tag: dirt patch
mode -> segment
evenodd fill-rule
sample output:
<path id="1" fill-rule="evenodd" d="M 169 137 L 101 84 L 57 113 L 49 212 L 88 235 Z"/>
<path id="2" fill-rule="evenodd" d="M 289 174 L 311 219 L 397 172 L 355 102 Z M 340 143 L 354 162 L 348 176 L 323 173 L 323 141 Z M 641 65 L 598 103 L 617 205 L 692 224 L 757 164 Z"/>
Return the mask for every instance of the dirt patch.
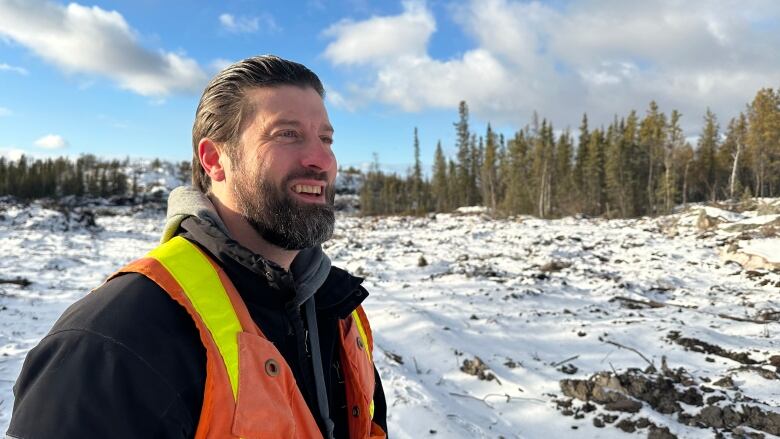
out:
<path id="1" fill-rule="evenodd" d="M 544 264 L 540 267 L 540 271 L 547 273 L 560 271 L 571 266 L 571 262 L 554 260 Z"/>
<path id="2" fill-rule="evenodd" d="M 749 354 L 744 352 L 736 352 L 727 350 L 721 347 L 695 338 L 687 337 L 682 337 L 679 331 L 670 331 L 667 335 L 667 339 L 691 351 L 720 356 L 746 365 L 758 364 L 759 362 L 750 358 Z"/>
<path id="3" fill-rule="evenodd" d="M 470 375 L 476 376 L 478 379 L 483 380 L 490 381 L 494 380 L 499 381 L 493 373 L 489 371 L 489 367 L 477 356 L 475 356 L 474 360 L 464 359 L 462 366 L 460 368 L 461 371 Z"/>
<path id="4" fill-rule="evenodd" d="M 614 426 L 628 433 L 648 427 L 648 437 L 659 438 L 676 438 L 666 427 L 651 424 L 646 418 L 637 418 L 630 416 L 646 405 L 659 413 L 669 415 L 676 421 L 689 426 L 712 430 L 719 434 L 729 433 L 734 437 L 744 437 L 744 427 L 759 431 L 754 437 L 764 437 L 763 433 L 780 435 L 780 414 L 761 407 L 739 393 L 710 388 L 695 381 L 689 373 L 682 368 L 670 369 L 664 364 L 661 372 L 630 369 L 622 373 L 610 372 L 600 372 L 587 379 L 564 379 L 559 382 L 563 395 L 590 404 L 596 404 L 606 412 L 621 412 L 625 414 Z M 607 424 L 606 419 L 598 414 L 594 418 L 594 426 L 601 427 Z M 567 410 L 576 414 L 576 406 L 569 402 Z M 692 414 L 691 407 L 701 407 L 699 411 Z M 556 403 L 561 407 L 567 404 Z"/>

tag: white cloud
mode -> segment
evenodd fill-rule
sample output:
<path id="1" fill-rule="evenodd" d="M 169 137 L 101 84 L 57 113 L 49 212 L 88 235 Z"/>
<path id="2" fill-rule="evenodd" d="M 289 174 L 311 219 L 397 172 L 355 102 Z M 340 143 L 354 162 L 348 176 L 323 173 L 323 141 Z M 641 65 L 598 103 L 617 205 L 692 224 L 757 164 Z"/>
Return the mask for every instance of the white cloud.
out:
<path id="1" fill-rule="evenodd" d="M 87 7 L 74 3 L 63 6 L 43 0 L 7 0 L 0 3 L 0 34 L 26 47 L 45 60 L 70 73 L 95 74 L 109 78 L 123 88 L 145 96 L 164 96 L 171 93 L 200 91 L 207 80 L 206 75 L 194 60 L 182 54 L 144 48 L 140 45 L 138 35 L 118 12 L 104 10 L 97 6 Z"/>
<path id="2" fill-rule="evenodd" d="M 68 143 L 62 136 L 53 134 L 49 134 L 40 138 L 33 143 L 40 148 L 49 149 L 62 149 L 67 147 Z"/>
<path id="3" fill-rule="evenodd" d="M 225 30 L 234 33 L 254 33 L 261 30 L 267 33 L 274 33 L 280 31 L 281 27 L 277 23 L 273 16 L 267 13 L 264 13 L 258 16 L 248 17 L 237 17 L 228 13 L 223 13 L 218 18 L 220 23 Z"/>
<path id="4" fill-rule="evenodd" d="M 576 127 L 585 110 L 596 124 L 609 123 L 614 115 L 636 109 L 643 112 L 650 100 L 656 100 L 665 112 L 677 108 L 685 115 L 686 129 L 697 129 L 706 107 L 711 107 L 724 122 L 742 109 L 760 87 L 778 87 L 776 71 L 780 71 L 780 3 L 766 0 L 735 5 L 732 1 L 690 2 L 663 0 L 641 3 L 612 0 L 585 0 L 554 6 L 548 3 L 511 0 L 474 0 L 466 4 L 449 8 L 456 23 L 474 40 L 474 47 L 449 59 L 433 57 L 426 46 L 437 26 L 431 11 L 423 3 L 406 3 L 402 14 L 335 23 L 323 33 L 332 40 L 322 55 L 336 66 L 361 65 L 363 69 L 346 71 L 351 76 L 340 104 L 379 101 L 411 112 L 431 108 L 456 108 L 459 101 L 465 98 L 473 114 L 483 120 L 524 125 L 535 110 L 554 121 L 557 127 Z"/>
<path id="5" fill-rule="evenodd" d="M 0 107 L 0 117 L 4 117 L 12 115 L 14 113 L 9 109 L 4 107 Z"/>
<path id="6" fill-rule="evenodd" d="M 7 64 L 8 63 L 0 63 L 0 71 L 8 71 L 16 73 L 24 76 L 28 75 L 28 71 L 24 68 Z"/>
<path id="7" fill-rule="evenodd" d="M 387 60 L 402 57 L 417 57 L 424 56 L 429 38 L 436 29 L 434 17 L 421 3 L 408 1 L 404 5 L 404 12 L 398 16 L 386 17 L 374 17 L 358 22 L 344 20 L 331 26 L 323 32 L 325 36 L 336 39 L 326 47 L 324 54 L 326 58 L 336 65 L 375 63 L 379 64 Z"/>

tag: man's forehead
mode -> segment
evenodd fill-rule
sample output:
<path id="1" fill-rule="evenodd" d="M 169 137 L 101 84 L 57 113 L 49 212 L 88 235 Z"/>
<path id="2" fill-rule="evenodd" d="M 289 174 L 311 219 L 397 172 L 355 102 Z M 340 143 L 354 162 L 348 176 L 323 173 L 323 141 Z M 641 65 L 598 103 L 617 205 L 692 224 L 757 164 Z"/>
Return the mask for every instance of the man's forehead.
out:
<path id="1" fill-rule="evenodd" d="M 333 131 L 323 99 L 312 87 L 284 86 L 253 88 L 246 93 L 246 114 L 256 118 L 264 125 L 293 124 L 309 124 L 313 122 L 318 123 L 321 129 Z"/>

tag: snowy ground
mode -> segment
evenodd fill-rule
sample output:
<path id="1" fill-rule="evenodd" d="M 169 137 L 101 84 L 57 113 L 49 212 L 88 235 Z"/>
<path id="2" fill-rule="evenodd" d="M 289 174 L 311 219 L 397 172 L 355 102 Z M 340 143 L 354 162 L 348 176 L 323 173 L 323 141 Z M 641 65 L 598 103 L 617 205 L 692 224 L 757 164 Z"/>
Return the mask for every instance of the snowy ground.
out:
<path id="1" fill-rule="evenodd" d="M 718 259 L 718 247 L 737 234 L 721 225 L 705 233 L 696 228 L 696 210 L 667 217 L 635 220 L 566 219 L 547 221 L 524 217 L 497 221 L 476 213 L 418 218 L 392 217 L 380 219 L 339 216 L 336 237 L 324 246 L 336 264 L 365 277 L 371 295 L 365 304 L 375 333 L 375 356 L 387 393 L 392 438 L 540 438 L 551 437 L 612 438 L 647 437 L 646 428 L 629 434 L 611 425 L 596 428 L 593 418 L 603 410 L 565 417 L 555 401 L 563 400 L 560 379 L 585 379 L 597 372 L 660 366 L 663 355 L 671 369 L 682 368 L 700 384 L 730 376 L 734 387 L 714 392 L 773 412 L 780 403 L 780 382 L 766 364 L 771 356 L 780 354 L 780 322 L 759 320 L 780 310 L 780 273 L 746 270 Z M 12 405 L 11 389 L 25 354 L 41 338 L 66 306 L 99 284 L 113 270 L 155 246 L 163 219 L 160 213 L 113 209 L 120 215 L 97 215 L 97 228 L 84 227 L 76 219 L 36 206 L 24 209 L 0 205 L 0 279 L 26 278 L 34 282 L 29 286 L 0 283 L 0 432 L 6 429 Z M 637 414 L 614 412 L 622 418 L 646 418 L 681 438 L 713 438 L 713 430 L 684 425 L 673 415 L 660 414 L 645 403 Z M 674 330 L 679 337 L 702 341 L 736 353 L 744 353 L 757 362 L 752 369 L 721 355 L 694 352 L 669 339 Z M 727 222 L 767 222 L 759 216 L 721 212 Z M 478 356 L 484 364 L 481 378 L 460 370 Z M 770 240 L 752 244 L 771 257 L 778 253 Z M 684 410 L 695 414 L 699 408 L 687 405 Z"/>

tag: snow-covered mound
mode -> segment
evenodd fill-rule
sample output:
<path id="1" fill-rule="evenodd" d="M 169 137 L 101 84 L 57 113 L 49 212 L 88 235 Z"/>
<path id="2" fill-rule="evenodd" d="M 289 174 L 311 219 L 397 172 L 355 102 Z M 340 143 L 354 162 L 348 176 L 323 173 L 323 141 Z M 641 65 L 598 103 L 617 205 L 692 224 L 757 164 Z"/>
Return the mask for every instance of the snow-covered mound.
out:
<path id="1" fill-rule="evenodd" d="M 780 240 L 777 235 L 780 230 L 780 200 L 772 199 L 759 199 L 754 209 L 740 212 L 735 212 L 709 206 L 692 206 L 678 215 L 668 217 L 665 222 L 667 229 L 674 233 L 698 234 L 708 237 L 714 237 L 720 246 L 720 253 L 723 260 L 736 262 L 746 269 L 780 270 Z"/>
<path id="2" fill-rule="evenodd" d="M 334 263 L 366 278 L 365 285 L 371 294 L 365 303 L 375 334 L 375 357 L 388 398 L 390 431 L 392 438 L 628 438 L 654 430 L 653 437 L 712 438 L 714 427 L 700 428 L 696 422 L 717 418 L 733 406 L 754 408 L 770 421 L 780 405 L 780 383 L 774 368 L 780 365 L 778 334 L 780 330 L 780 274 L 767 270 L 751 271 L 720 260 L 718 252 L 734 234 L 718 225 L 704 231 L 697 227 L 698 212 L 686 210 L 668 217 L 627 220 L 579 219 L 542 220 L 526 217 L 492 221 L 486 215 L 440 214 L 423 217 L 364 218 L 339 214 L 335 237 L 324 246 Z M 124 211 L 111 217 L 110 210 L 96 216 L 97 228 L 77 227 L 55 232 L 35 226 L 36 220 L 0 221 L 0 279 L 19 281 L 0 284 L 0 429 L 6 429 L 11 410 L 11 389 L 26 352 L 41 338 L 65 307 L 101 282 L 112 271 L 155 246 L 163 222 L 162 213 Z M 648 386 L 657 381 L 649 370 L 651 363 L 658 373 L 676 377 L 669 388 L 687 396 L 664 406 L 645 400 L 632 387 L 620 411 L 577 400 L 577 386 L 601 372 L 615 378 L 633 377 Z M 726 438 L 756 432 L 773 437 L 745 419 L 744 425 L 730 425 L 743 419 L 729 411 L 730 421 L 717 428 Z M 724 224 L 759 216 L 748 212 L 737 218 L 723 211 Z M 47 218 L 56 214 L 37 207 L 31 217 Z M 662 427 L 675 436 L 662 436 Z"/>

